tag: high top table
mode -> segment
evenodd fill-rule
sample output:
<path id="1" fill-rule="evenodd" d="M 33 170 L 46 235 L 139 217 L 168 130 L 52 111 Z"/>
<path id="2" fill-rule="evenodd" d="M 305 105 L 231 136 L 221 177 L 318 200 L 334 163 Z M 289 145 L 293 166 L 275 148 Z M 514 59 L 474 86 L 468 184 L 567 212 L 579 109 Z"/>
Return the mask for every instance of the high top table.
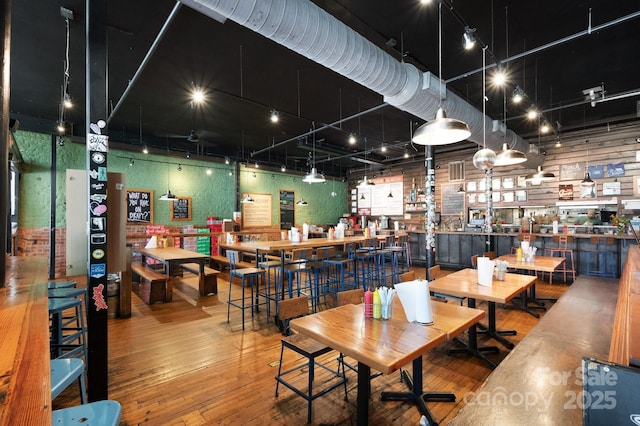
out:
<path id="1" fill-rule="evenodd" d="M 290 321 L 290 327 L 301 334 L 306 335 L 358 361 L 357 425 L 368 425 L 368 408 L 370 392 L 370 373 L 371 367 L 385 374 L 389 374 L 412 361 L 413 371 L 409 392 L 382 392 L 382 400 L 412 400 L 433 425 L 437 424 L 425 404 L 425 400 L 455 401 L 455 396 L 447 392 L 423 393 L 422 368 L 422 355 L 448 338 L 453 338 L 479 321 L 484 315 L 483 311 L 437 302 L 432 302 L 434 323 L 430 326 L 407 322 L 404 312 L 397 297 L 394 301 L 393 319 L 388 320 L 364 319 L 363 305 L 345 305 Z"/>
<path id="2" fill-rule="evenodd" d="M 163 248 L 142 248 L 138 249 L 141 255 L 141 261 L 144 266 L 147 258 L 151 258 L 160 262 L 164 265 L 165 272 L 168 278 L 166 297 L 166 301 L 172 301 L 173 287 L 173 277 L 175 273 L 175 269 L 181 264 L 188 263 L 195 263 L 199 264 L 199 291 L 201 296 L 206 296 L 205 291 L 205 280 L 204 268 L 209 259 L 208 255 L 174 247 L 167 247 Z"/>
<path id="3" fill-rule="evenodd" d="M 474 269 L 463 269 L 429 282 L 429 290 L 438 293 L 467 298 L 469 308 L 476 308 L 476 299 L 488 301 L 489 315 L 487 329 L 485 333 L 510 349 L 514 346 L 513 343 L 504 338 L 501 334 L 515 334 L 514 330 L 497 330 L 496 325 L 495 304 L 507 302 L 518 295 L 525 292 L 535 283 L 536 277 L 532 276 L 509 273 L 505 273 L 505 281 L 493 280 L 492 286 L 482 286 L 478 284 L 478 271 Z M 476 326 L 474 324 L 469 330 L 469 337 L 467 346 L 462 350 L 480 358 L 493 369 L 498 365 L 485 356 L 482 352 L 499 350 L 495 346 L 485 347 L 478 347 Z"/>

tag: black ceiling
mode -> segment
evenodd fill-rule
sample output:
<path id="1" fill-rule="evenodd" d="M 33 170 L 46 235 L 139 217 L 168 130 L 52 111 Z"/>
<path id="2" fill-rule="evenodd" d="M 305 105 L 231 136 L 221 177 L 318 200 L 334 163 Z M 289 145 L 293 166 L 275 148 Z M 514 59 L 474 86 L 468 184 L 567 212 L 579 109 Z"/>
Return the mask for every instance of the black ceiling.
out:
<path id="1" fill-rule="evenodd" d="M 110 110 L 117 109 L 109 119 L 108 133 L 113 142 L 122 142 L 137 150 L 147 143 L 157 154 L 168 151 L 213 156 L 306 170 L 310 151 L 315 139 L 317 168 L 330 175 L 344 176 L 349 169 L 363 169 L 369 161 L 390 165 L 401 160 L 405 149 L 417 156 L 424 148 L 408 144 L 411 132 L 425 121 L 385 104 L 382 96 L 228 19 L 223 24 L 182 4 L 151 54 L 150 48 L 177 4 L 172 0 L 111 0 L 107 1 L 108 101 Z M 449 89 L 482 111 L 482 50 L 466 51 L 460 46 L 465 23 L 476 30 L 476 36 L 487 45 L 487 76 L 494 72 L 496 59 L 510 74 L 506 91 L 496 91 L 487 85 L 487 116 L 503 121 L 505 108 L 508 127 L 524 138 L 538 137 L 537 126 L 522 117 L 527 107 L 534 103 L 560 134 L 569 130 L 638 119 L 639 85 L 640 1 L 575 0 L 571 1 L 444 0 L 442 11 L 442 75 Z M 65 22 L 60 7 L 74 11 L 70 23 L 69 92 L 77 105 L 65 114 L 70 136 L 84 136 L 85 58 L 85 2 L 80 0 L 52 1 L 12 1 L 11 114 L 20 121 L 20 128 L 54 133 L 58 118 L 65 61 Z M 438 2 L 422 5 L 419 0 L 319 0 L 315 3 L 394 57 L 438 75 Z M 582 90 L 603 85 L 605 98 L 591 107 Z M 192 109 L 189 94 L 194 86 L 206 92 L 206 104 Z M 524 90 L 529 99 L 522 105 L 513 105 L 509 99 L 516 84 Z M 270 110 L 278 110 L 281 120 L 276 126 L 269 122 Z M 347 143 L 350 132 L 360 137 L 355 147 Z M 193 128 L 199 137 L 197 144 L 186 139 Z M 133 80 L 145 56 L 149 59 L 140 76 Z M 383 143 L 397 146 L 382 154 L 379 149 Z"/>

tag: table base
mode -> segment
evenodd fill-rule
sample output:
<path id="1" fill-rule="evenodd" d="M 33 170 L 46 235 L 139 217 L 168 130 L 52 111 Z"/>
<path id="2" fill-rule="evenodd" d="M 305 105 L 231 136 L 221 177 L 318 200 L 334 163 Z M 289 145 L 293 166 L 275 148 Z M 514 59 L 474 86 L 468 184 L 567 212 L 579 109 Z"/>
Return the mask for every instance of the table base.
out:
<path id="1" fill-rule="evenodd" d="M 443 402 L 455 402 L 456 398 L 453 393 L 443 392 L 423 392 L 422 387 L 422 357 L 418 357 L 413 362 L 413 380 L 409 375 L 405 369 L 401 371 L 402 378 L 409 388 L 409 392 L 382 392 L 381 396 L 381 400 L 386 401 L 410 401 L 414 402 L 422 414 L 428 419 L 429 425 L 437 425 L 438 423 L 433 417 L 426 404 L 426 401 Z"/>
<path id="2" fill-rule="evenodd" d="M 517 330 L 497 330 L 495 325 L 496 323 L 496 318 L 495 303 L 491 302 L 488 305 L 489 315 L 489 319 L 488 326 L 484 326 L 481 331 L 476 332 L 491 337 L 495 340 L 499 342 L 508 349 L 512 349 L 515 345 L 511 342 L 503 337 L 501 336 L 510 335 L 517 335 Z"/>

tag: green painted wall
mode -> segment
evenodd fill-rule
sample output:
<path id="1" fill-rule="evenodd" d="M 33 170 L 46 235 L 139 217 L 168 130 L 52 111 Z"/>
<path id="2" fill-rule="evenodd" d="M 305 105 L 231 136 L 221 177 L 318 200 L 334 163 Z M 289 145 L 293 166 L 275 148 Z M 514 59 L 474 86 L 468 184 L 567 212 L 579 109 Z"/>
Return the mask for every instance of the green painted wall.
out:
<path id="1" fill-rule="evenodd" d="M 154 189 L 154 223 L 169 225 L 205 225 L 207 216 L 213 215 L 219 218 L 232 218 L 236 203 L 236 179 L 235 166 L 189 159 L 169 158 L 157 155 L 111 150 L 108 157 L 108 171 L 126 174 L 127 188 Z M 339 217 L 348 212 L 346 183 L 339 181 L 320 184 L 306 184 L 301 181 L 301 176 L 278 172 L 271 172 L 240 165 L 240 191 L 272 195 L 272 225 L 279 224 L 278 198 L 280 189 L 295 191 L 297 201 L 302 196 L 310 204 L 306 207 L 296 206 L 295 217 L 297 224 L 307 223 L 314 224 L 337 223 Z M 18 130 L 14 137 L 24 160 L 22 177 L 20 182 L 19 227 L 49 227 L 51 136 Z M 84 145 L 67 141 L 64 146 L 56 146 L 57 170 L 56 227 L 65 227 L 66 205 L 65 177 L 66 169 L 84 169 L 86 162 L 86 150 Z M 166 192 L 167 184 L 175 195 L 192 197 L 192 222 L 171 222 L 169 214 L 170 202 L 157 200 L 159 196 Z M 178 163 L 182 165 L 182 171 L 177 171 Z M 331 198 L 333 190 L 338 194 Z M 208 168 L 212 174 L 206 174 Z"/>

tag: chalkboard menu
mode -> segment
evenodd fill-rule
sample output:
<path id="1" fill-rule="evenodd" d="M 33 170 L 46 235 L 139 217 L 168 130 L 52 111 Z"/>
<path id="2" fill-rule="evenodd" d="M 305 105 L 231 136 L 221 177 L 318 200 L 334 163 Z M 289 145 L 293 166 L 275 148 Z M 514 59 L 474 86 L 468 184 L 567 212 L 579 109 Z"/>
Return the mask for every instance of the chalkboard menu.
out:
<path id="1" fill-rule="evenodd" d="M 127 189 L 127 223 L 146 223 L 150 224 L 153 223 L 153 190 L 135 189 Z"/>
<path id="2" fill-rule="evenodd" d="M 458 189 L 460 188 L 460 183 L 456 184 L 442 184 L 441 189 L 441 201 L 442 207 L 441 211 L 442 215 L 450 215 L 459 214 L 464 211 L 464 193 L 458 193 Z"/>
<path id="3" fill-rule="evenodd" d="M 191 221 L 191 197 L 178 197 L 177 199 L 171 202 L 171 221 Z"/>
<path id="4" fill-rule="evenodd" d="M 280 216 L 280 229 L 284 230 L 288 230 L 292 228 L 295 224 L 295 207 L 294 202 L 295 194 L 293 191 L 279 190 Z"/>

